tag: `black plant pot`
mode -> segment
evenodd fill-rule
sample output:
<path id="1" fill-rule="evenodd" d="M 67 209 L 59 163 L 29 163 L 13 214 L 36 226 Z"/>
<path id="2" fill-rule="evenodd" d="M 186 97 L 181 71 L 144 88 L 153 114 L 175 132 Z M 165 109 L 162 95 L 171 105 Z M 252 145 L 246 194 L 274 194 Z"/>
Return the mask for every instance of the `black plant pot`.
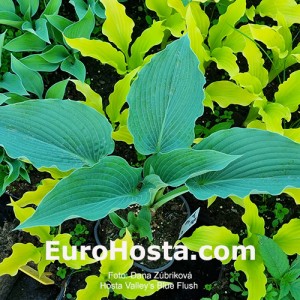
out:
<path id="1" fill-rule="evenodd" d="M 168 262 L 161 266 L 156 268 L 152 268 L 145 265 L 137 262 L 135 261 L 133 265 L 133 266 L 138 268 L 144 272 L 153 273 L 161 272 L 166 270 L 172 266 L 175 260 L 174 259 L 174 255 L 173 253 L 172 259 L 168 261 Z M 101 224 L 101 220 L 98 220 L 95 225 L 94 230 L 94 235 L 97 245 L 103 245 L 101 241 L 101 239 L 99 235 Z M 191 215 L 191 213 L 189 205 L 185 198 L 182 196 L 178 196 L 177 199 L 179 199 L 183 202 L 185 210 L 187 215 L 187 220 Z M 179 236 L 178 239 L 180 238 Z"/>

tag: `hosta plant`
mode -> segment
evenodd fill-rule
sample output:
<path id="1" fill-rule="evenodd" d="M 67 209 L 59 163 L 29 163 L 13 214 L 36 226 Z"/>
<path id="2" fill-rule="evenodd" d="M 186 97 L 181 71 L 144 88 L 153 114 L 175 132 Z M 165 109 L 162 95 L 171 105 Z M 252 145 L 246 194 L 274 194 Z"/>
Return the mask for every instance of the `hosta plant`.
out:
<path id="1" fill-rule="evenodd" d="M 0 196 L 4 194 L 6 190 L 6 189 L 11 183 L 15 181 L 19 178 L 21 178 L 27 181 L 28 182 L 30 182 L 30 180 L 28 172 L 29 171 L 25 163 L 19 160 L 8 157 L 5 153 L 1 147 L 0 149 Z"/>
<path id="2" fill-rule="evenodd" d="M 115 84 L 114 90 L 109 97 L 109 103 L 105 111 L 114 129 L 113 138 L 118 141 L 123 141 L 132 145 L 132 136 L 128 130 L 127 124 L 128 118 L 128 110 L 123 107 L 126 102 L 126 98 L 131 84 L 141 66 L 150 59 L 151 55 L 147 55 L 153 47 L 162 43 L 165 29 L 162 22 L 154 22 L 151 27 L 144 30 L 140 36 L 134 41 L 132 41 L 132 36 L 135 23 L 126 13 L 125 6 L 121 4 L 116 0 L 102 0 L 102 4 L 105 8 L 105 20 L 102 26 L 102 34 L 105 35 L 109 42 L 104 41 L 100 39 L 90 39 L 84 36 L 76 37 L 66 35 L 66 41 L 70 47 L 80 51 L 82 55 L 94 58 L 98 60 L 103 64 L 108 64 L 116 69 L 117 72 L 124 77 Z"/>
<path id="3" fill-rule="evenodd" d="M 200 63 L 191 49 L 188 37 L 184 36 L 171 44 L 164 50 L 155 55 L 149 63 L 142 68 L 132 86 L 128 97 L 129 111 L 129 129 L 134 138 L 134 144 L 138 152 L 148 156 L 143 168 L 132 168 L 122 157 L 108 155 L 113 152 L 114 146 L 111 136 L 112 129 L 106 118 L 93 109 L 80 103 L 67 100 L 38 100 L 0 107 L 0 141 L 10 157 L 29 160 L 36 168 L 57 168 L 63 171 L 74 171 L 59 182 L 42 200 L 33 216 L 18 226 L 19 229 L 45 225 L 54 226 L 74 217 L 81 217 L 91 220 L 99 219 L 118 209 L 123 209 L 134 203 L 149 207 L 153 211 L 176 196 L 190 191 L 197 199 L 204 200 L 215 195 L 225 198 L 230 195 L 242 197 L 252 193 L 263 193 L 280 194 L 286 186 L 298 187 L 300 174 L 300 153 L 298 144 L 289 139 L 274 133 L 253 129 L 234 128 L 217 132 L 204 139 L 198 144 L 192 147 L 195 121 L 203 112 L 203 91 L 204 77 L 198 67 Z M 173 188 L 169 193 L 162 193 L 167 186 Z"/>
<path id="4" fill-rule="evenodd" d="M 46 93 L 44 93 L 44 85 L 43 78 L 39 72 L 53 72 L 59 68 L 63 71 L 68 73 L 81 81 L 85 81 L 86 70 L 84 65 L 79 59 L 79 53 L 67 45 L 64 38 L 64 35 L 74 39 L 79 36 L 89 38 L 95 26 L 95 20 L 93 12 L 90 8 L 77 22 L 73 22 L 63 17 L 58 14 L 62 3 L 62 0 L 51 0 L 46 2 L 46 6 L 35 0 L 28 1 L 18 0 L 16 4 L 12 0 L 8 0 L 0 4 L 0 23 L 4 26 L 12 26 L 22 34 L 12 39 L 7 40 L 5 36 L 6 30 L 0 36 L 0 56 L 3 51 L 8 51 L 11 55 L 11 70 L 1 75 L 0 88 L 4 90 L 1 95 L 1 102 L 12 103 L 27 100 L 31 93 L 40 98 L 46 97 Z M 22 53 L 22 59 L 16 59 L 16 53 Z M 59 84 L 64 87 L 67 82 L 63 82 Z M 16 14 L 19 10 L 22 17 Z"/>
<path id="5" fill-rule="evenodd" d="M 267 282 L 266 267 L 276 283 L 280 284 L 280 294 L 286 294 L 281 297 L 286 296 L 290 291 L 293 296 L 296 292 L 298 285 L 299 270 L 292 271 L 288 265 L 286 255 L 300 254 L 300 240 L 299 236 L 300 224 L 300 219 L 291 219 L 288 223 L 283 225 L 271 239 L 265 236 L 265 223 L 263 218 L 258 216 L 258 209 L 248 196 L 243 199 L 243 203 L 245 210 L 242 219 L 247 228 L 247 236 L 243 239 L 242 243 L 245 247 L 250 245 L 255 247 L 255 260 L 251 260 L 248 251 L 246 260 L 241 259 L 242 255 L 238 257 L 234 264 L 235 269 L 244 272 L 247 278 L 245 286 L 248 290 L 248 300 L 253 300 L 260 299 L 266 295 L 267 291 Z M 202 226 L 195 230 L 191 236 L 180 240 L 185 246 L 194 251 L 202 246 L 207 245 L 207 239 L 209 239 L 213 249 L 219 245 L 225 245 L 230 247 L 239 245 L 239 236 L 233 233 L 225 227 L 211 226 Z M 232 257 L 232 252 L 228 260 L 223 261 L 223 263 L 228 263 Z M 291 284 L 290 289 L 287 287 Z"/>
<path id="6" fill-rule="evenodd" d="M 292 113 L 296 110 L 300 103 L 298 98 L 289 94 L 292 89 L 298 90 L 297 81 L 299 77 L 299 72 L 293 72 L 287 81 L 286 69 L 291 66 L 300 62 L 300 45 L 296 43 L 297 33 L 292 34 L 292 26 L 300 22 L 300 17 L 296 12 L 300 12 L 300 5 L 295 0 L 274 3 L 267 0 L 261 1 L 257 7 L 252 6 L 247 9 L 245 0 L 227 1 L 195 1 L 149 0 L 145 2 L 150 9 L 155 11 L 165 26 L 169 19 L 175 19 L 170 30 L 173 35 L 176 28 L 181 27 L 181 33 L 187 32 L 191 40 L 191 45 L 201 63 L 201 70 L 211 72 L 212 62 L 216 63 L 216 68 L 222 71 L 223 76 L 222 80 L 214 80 L 207 86 L 205 104 L 213 108 L 213 101 L 223 108 L 233 103 L 244 106 L 251 105 L 251 109 L 245 125 L 260 117 L 267 130 L 284 133 L 282 123 L 283 119 L 289 121 Z M 279 91 L 275 95 L 274 99 L 270 99 L 265 92 L 266 87 L 274 84 L 279 85 Z M 258 23 L 253 17 L 261 17 L 267 16 L 271 18 L 278 24 L 270 26 Z M 210 15 L 211 10 L 217 12 L 214 6 L 218 7 L 219 12 L 216 16 Z"/>

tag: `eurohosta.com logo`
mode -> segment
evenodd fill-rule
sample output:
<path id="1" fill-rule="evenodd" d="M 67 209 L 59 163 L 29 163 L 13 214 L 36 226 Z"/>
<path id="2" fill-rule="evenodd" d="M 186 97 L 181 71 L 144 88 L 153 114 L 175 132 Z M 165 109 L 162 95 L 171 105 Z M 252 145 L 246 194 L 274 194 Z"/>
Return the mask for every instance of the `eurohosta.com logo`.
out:
<path id="1" fill-rule="evenodd" d="M 64 260 L 85 260 L 86 252 L 91 251 L 92 256 L 95 260 L 100 261 L 107 258 L 109 256 L 110 260 L 116 260 L 116 255 L 119 254 L 118 259 L 127 260 L 129 255 L 134 261 L 140 261 L 146 259 L 150 261 L 155 261 L 163 257 L 164 260 L 169 261 L 173 259 L 178 261 L 187 260 L 197 260 L 197 254 L 193 253 L 190 253 L 187 247 L 183 245 L 175 245 L 177 246 L 169 245 L 166 241 L 162 246 L 152 245 L 146 248 L 140 245 L 134 245 L 129 251 L 128 249 L 126 241 L 122 241 L 121 247 L 116 245 L 114 241 L 110 241 L 110 248 L 108 249 L 102 245 L 98 245 L 94 247 L 82 245 L 79 249 L 75 246 L 72 246 L 70 252 L 70 247 L 65 246 L 61 246 L 59 241 L 46 241 L 46 260 L 59 260 L 61 255 Z M 199 248 L 198 255 L 202 260 L 209 260 L 216 259 L 222 261 L 229 259 L 236 260 L 239 255 L 242 260 L 255 260 L 255 247 L 251 245 L 247 246 L 239 245 L 230 247 L 223 245 L 219 245 L 215 247 L 209 245 L 205 245 Z"/>

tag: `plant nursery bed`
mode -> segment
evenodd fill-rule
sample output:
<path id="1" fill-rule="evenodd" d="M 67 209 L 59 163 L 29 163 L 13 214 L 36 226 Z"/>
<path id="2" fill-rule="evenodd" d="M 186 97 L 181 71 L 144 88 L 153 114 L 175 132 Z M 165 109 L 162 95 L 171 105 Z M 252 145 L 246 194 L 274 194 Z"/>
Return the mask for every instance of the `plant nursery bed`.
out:
<path id="1" fill-rule="evenodd" d="M 68 0 L 6 0 L 0 2 L 0 294 L 0 300 L 72 300 L 129 299 L 162 300 L 300 300 L 300 68 L 300 0 L 279 1 L 263 0 Z M 140 261 L 129 255 L 106 256 L 114 240 L 128 250 L 138 247 L 137 255 L 153 246 L 159 248 L 157 259 Z M 47 242 L 59 242 L 58 258 L 46 259 Z M 165 242 L 171 245 L 182 247 L 168 252 L 170 260 L 163 258 Z M 186 249 L 187 257 L 176 259 L 179 249 Z M 204 259 L 202 248 L 209 247 L 211 256 Z M 81 254 L 82 246 L 91 248 Z M 102 252 L 100 261 L 93 258 Z"/>

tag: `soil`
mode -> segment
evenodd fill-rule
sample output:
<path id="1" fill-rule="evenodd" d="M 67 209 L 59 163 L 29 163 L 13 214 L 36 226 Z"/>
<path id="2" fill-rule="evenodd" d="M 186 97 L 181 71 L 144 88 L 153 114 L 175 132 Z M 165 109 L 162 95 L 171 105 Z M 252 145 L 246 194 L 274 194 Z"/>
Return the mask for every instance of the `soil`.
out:
<path id="1" fill-rule="evenodd" d="M 161 248 L 166 240 L 169 245 L 174 245 L 178 238 L 181 227 L 188 217 L 188 213 L 184 204 L 181 199 L 175 199 L 170 201 L 156 211 L 156 212 L 152 217 L 151 224 L 153 239 L 151 242 L 146 238 L 140 238 L 139 234 L 135 232 L 132 233 L 132 237 L 135 245 L 142 245 L 145 249 L 151 245 L 157 245 Z M 115 240 L 119 238 L 119 229 L 115 226 L 114 226 L 109 217 L 107 217 L 100 221 L 99 234 L 100 242 L 109 249 L 110 240 Z M 154 261 L 144 260 L 139 263 L 153 269 L 166 265 L 166 261 L 161 256 L 161 259 Z M 141 207 L 137 205 L 133 205 L 127 209 L 116 211 L 119 216 L 126 220 L 129 211 L 133 211 L 136 215 L 140 211 Z M 170 256 L 174 254 L 170 251 Z M 174 228 L 174 224 L 178 225 Z"/>

